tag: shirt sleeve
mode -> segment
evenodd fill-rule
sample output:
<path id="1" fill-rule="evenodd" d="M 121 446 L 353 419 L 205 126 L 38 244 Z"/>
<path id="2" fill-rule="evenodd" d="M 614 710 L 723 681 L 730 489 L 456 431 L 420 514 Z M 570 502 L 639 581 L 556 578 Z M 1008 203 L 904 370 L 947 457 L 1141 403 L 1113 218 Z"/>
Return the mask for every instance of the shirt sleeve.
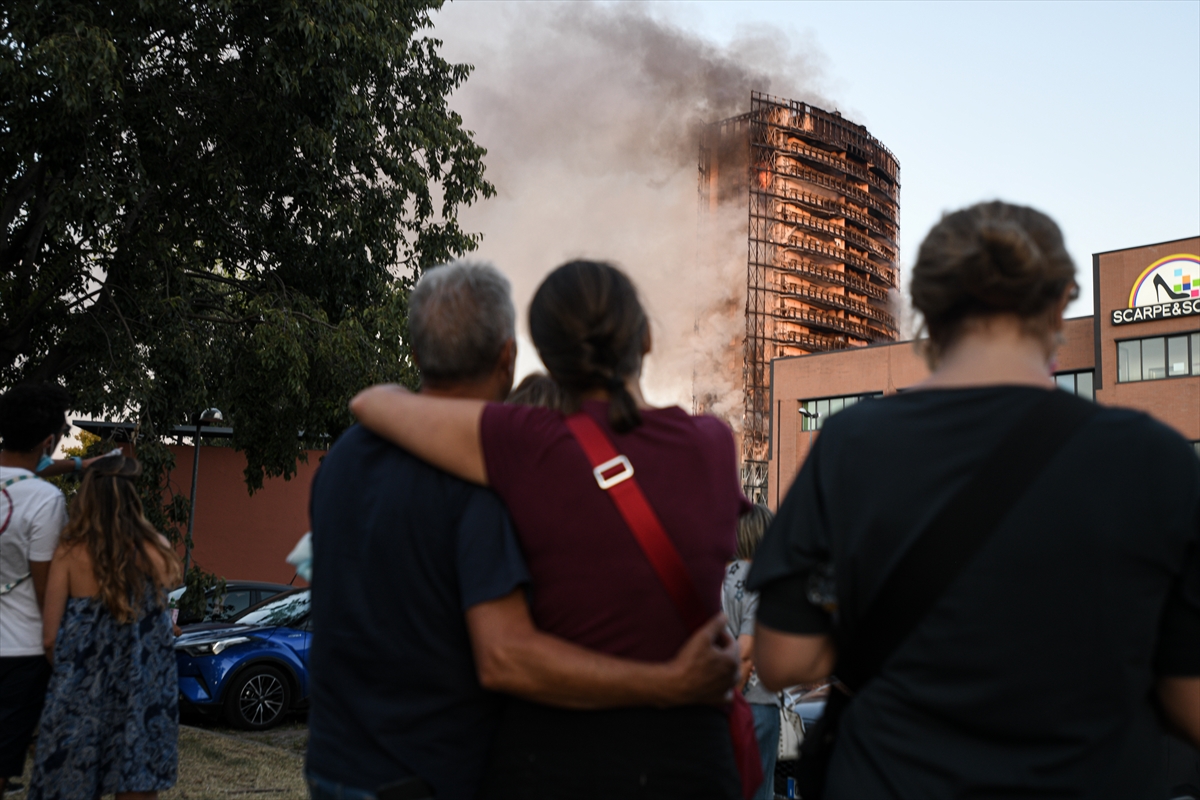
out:
<path id="1" fill-rule="evenodd" d="M 822 493 L 820 468 L 822 445 L 827 443 L 827 435 L 822 435 L 802 467 L 756 553 L 747 582 L 748 589 L 759 592 L 757 619 L 768 627 L 787 633 L 804 634 L 827 634 L 833 626 L 829 614 L 807 600 L 807 584 L 809 575 L 815 567 L 831 560 L 830 535 Z"/>
<path id="2" fill-rule="evenodd" d="M 457 552 L 462 606 L 465 610 L 475 605 L 504 597 L 520 586 L 529 582 L 529 574 L 508 513 L 496 495 L 489 491 L 477 490 L 472 492 L 458 527 Z"/>
<path id="3" fill-rule="evenodd" d="M 748 589 L 744 589 L 742 605 L 742 614 L 739 635 L 753 635 L 759 602 L 759 594 Z"/>
<path id="4" fill-rule="evenodd" d="M 1161 676 L 1190 677 L 1200 676 L 1200 497 L 1198 497 L 1192 525 L 1192 543 L 1188 550 L 1183 569 L 1173 584 L 1167 598 L 1162 620 L 1158 645 L 1154 664 L 1156 673 Z"/>
<path id="5" fill-rule="evenodd" d="M 733 487 L 733 495 L 737 504 L 737 513 L 739 517 L 751 511 L 754 504 L 744 495 L 739 470 L 739 458 L 736 442 L 728 423 L 714 416 L 704 414 L 693 417 L 698 428 L 712 441 L 712 452 L 718 453 L 719 462 L 727 472 L 728 486 Z"/>
<path id="6" fill-rule="evenodd" d="M 51 561 L 58 544 L 60 535 L 68 520 L 64 496 L 56 491 L 32 514 L 28 560 L 32 562 L 46 562 Z"/>

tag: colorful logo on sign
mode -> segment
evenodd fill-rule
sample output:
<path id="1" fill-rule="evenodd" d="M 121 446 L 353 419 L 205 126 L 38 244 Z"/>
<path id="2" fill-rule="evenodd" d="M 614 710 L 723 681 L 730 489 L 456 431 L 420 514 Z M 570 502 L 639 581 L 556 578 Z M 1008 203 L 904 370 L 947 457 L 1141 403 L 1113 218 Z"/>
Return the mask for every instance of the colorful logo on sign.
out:
<path id="1" fill-rule="evenodd" d="M 1192 254 L 1175 254 L 1155 261 L 1139 275 L 1130 292 L 1128 308 L 1111 311 L 1111 320 L 1113 325 L 1144 322 L 1177 317 L 1200 316 L 1200 256 Z"/>
<path id="2" fill-rule="evenodd" d="M 1129 308 L 1167 303 L 1200 298 L 1200 256 L 1188 254 L 1175 254 L 1155 261 L 1136 279 L 1129 296 Z"/>

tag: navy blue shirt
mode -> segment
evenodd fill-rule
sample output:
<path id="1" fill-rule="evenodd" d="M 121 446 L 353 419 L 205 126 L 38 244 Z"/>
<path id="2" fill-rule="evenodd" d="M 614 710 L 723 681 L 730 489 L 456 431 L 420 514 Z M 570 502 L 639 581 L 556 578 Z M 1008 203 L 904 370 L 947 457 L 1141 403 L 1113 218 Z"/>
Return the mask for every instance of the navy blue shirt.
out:
<path id="1" fill-rule="evenodd" d="M 346 431 L 325 458 L 313 484 L 311 506 L 313 553 L 312 614 L 314 631 L 310 659 L 312 689 L 308 769 L 322 778 L 369 791 L 414 774 L 431 783 L 439 800 L 476 797 L 499 717 L 501 697 L 485 691 L 478 682 L 464 613 L 471 606 L 505 596 L 529 579 L 506 509 L 493 493 L 441 472 L 358 426 Z"/>

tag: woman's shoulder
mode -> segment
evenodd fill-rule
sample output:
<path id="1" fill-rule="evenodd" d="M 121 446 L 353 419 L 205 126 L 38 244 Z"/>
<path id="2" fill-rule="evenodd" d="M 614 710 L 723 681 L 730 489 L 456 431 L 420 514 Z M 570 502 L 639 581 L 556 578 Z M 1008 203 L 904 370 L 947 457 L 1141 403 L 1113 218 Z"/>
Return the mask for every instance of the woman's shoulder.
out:
<path id="1" fill-rule="evenodd" d="M 694 429 L 698 435 L 721 439 L 732 438 L 732 430 L 728 422 L 721 418 L 707 413 L 691 414 L 677 406 L 653 409 L 651 413 L 668 424 L 688 426 Z"/>
<path id="2" fill-rule="evenodd" d="M 1103 406 L 1095 415 L 1087 432 L 1115 457 L 1126 459 L 1140 456 L 1161 465 L 1181 467 L 1200 475 L 1200 461 L 1197 461 L 1194 445 L 1186 440 L 1179 432 L 1144 412 L 1129 408 Z"/>
<path id="3" fill-rule="evenodd" d="M 481 425 L 487 428 L 510 430 L 535 431 L 539 429 L 549 429 L 562 424 L 565 418 L 562 412 L 549 408 L 493 402 L 489 402 L 484 409 Z"/>
<path id="4" fill-rule="evenodd" d="M 85 542 L 79 539 L 70 541 L 60 541 L 53 555 L 53 559 L 69 565 L 78 564 L 91 564 L 91 556 Z"/>
<path id="5" fill-rule="evenodd" d="M 676 406 L 662 409 L 656 409 L 652 412 L 656 422 L 665 426 L 678 429 L 706 450 L 715 450 L 723 455 L 725 450 L 732 450 L 735 446 L 732 429 L 724 419 L 708 414 L 699 414 L 693 415 Z"/>

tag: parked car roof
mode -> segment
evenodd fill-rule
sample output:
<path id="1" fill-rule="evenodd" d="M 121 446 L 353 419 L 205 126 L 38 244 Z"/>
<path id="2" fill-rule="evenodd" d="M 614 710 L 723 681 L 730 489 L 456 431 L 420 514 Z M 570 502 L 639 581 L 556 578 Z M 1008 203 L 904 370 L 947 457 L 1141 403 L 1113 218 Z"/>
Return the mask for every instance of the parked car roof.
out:
<path id="1" fill-rule="evenodd" d="M 273 625 L 290 624 L 286 621 L 302 614 L 307 613 L 310 601 L 310 590 L 306 588 L 294 588 L 290 591 L 281 593 L 248 608 L 230 618 L 227 622 L 236 624 Z"/>

